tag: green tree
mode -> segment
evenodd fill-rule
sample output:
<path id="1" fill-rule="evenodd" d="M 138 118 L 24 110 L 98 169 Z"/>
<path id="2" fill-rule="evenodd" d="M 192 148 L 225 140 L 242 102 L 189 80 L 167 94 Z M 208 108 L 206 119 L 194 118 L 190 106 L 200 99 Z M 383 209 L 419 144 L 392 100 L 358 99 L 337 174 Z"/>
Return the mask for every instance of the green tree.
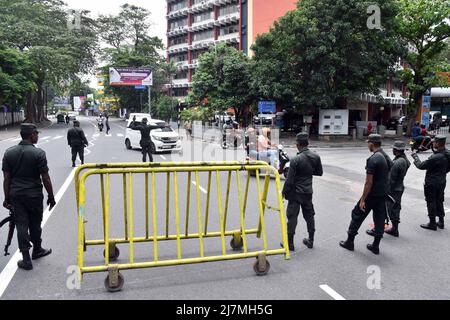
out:
<path id="1" fill-rule="evenodd" d="M 273 99 L 286 108 L 293 107 L 300 109 L 304 107 L 339 108 L 347 105 L 348 100 L 361 93 L 379 94 L 379 88 L 393 70 L 395 64 L 404 53 L 404 47 L 395 32 L 396 22 L 395 17 L 398 12 L 398 8 L 393 0 L 381 0 L 376 2 L 381 10 L 381 30 L 369 28 L 367 11 L 372 2 L 356 0 L 304 0 L 299 2 L 297 10 L 289 12 L 276 23 L 269 33 L 259 36 L 254 44 L 255 60 L 252 87 L 259 92 L 260 98 Z"/>
<path id="2" fill-rule="evenodd" d="M 192 80 L 193 84 L 192 90 L 189 96 L 190 103 L 210 109 L 214 111 L 224 111 L 229 108 L 234 108 L 238 119 L 242 115 L 244 108 L 248 106 L 252 101 L 254 97 L 250 89 L 251 73 L 251 62 L 245 54 L 236 49 L 223 44 L 208 49 L 210 50 L 199 57 L 199 65 Z"/>
<path id="3" fill-rule="evenodd" d="M 18 49 L 13 49 L 0 45 L 0 105 L 6 104 L 10 106 L 14 109 L 25 102 L 27 92 L 34 89 L 34 83 L 35 75 L 32 70 L 30 61 L 26 53 L 21 53 Z"/>
<path id="4" fill-rule="evenodd" d="M 164 58 L 157 51 L 164 48 L 161 39 L 149 36 L 150 23 L 149 22 L 150 12 L 143 8 L 126 4 L 121 7 L 120 13 L 116 16 L 101 16 L 98 21 L 100 37 L 104 40 L 109 47 L 103 49 L 102 59 L 105 61 L 105 65 L 101 68 L 102 74 L 109 75 L 109 67 L 120 67 L 149 68 L 153 69 L 154 87 L 158 90 L 152 90 L 152 105 L 154 105 L 161 94 L 159 89 L 162 85 L 162 76 L 159 71 L 161 66 L 164 62 Z M 117 87 L 109 86 L 109 76 L 107 76 L 104 93 L 118 99 L 121 107 L 138 111 L 143 111 L 142 100 L 148 101 L 148 90 L 143 91 L 137 90 L 133 87 Z M 148 103 L 145 108 L 148 110 Z"/>
<path id="5" fill-rule="evenodd" d="M 68 28 L 69 17 L 66 5 L 60 0 L 18 0 L 14 1 L 0 0 L 0 43 L 9 47 L 15 48 L 28 55 L 33 71 L 36 75 L 35 86 L 27 92 L 26 115 L 26 122 L 40 122 L 46 119 L 44 108 L 47 99 L 46 94 L 48 86 L 58 88 L 62 80 L 70 81 L 79 74 L 85 74 L 94 70 L 97 42 L 94 21 L 87 16 L 87 12 L 81 12 L 82 18 L 80 28 Z"/>
<path id="6" fill-rule="evenodd" d="M 439 58 L 449 45 L 444 41 L 450 37 L 450 24 L 447 22 L 450 15 L 450 1 L 420 0 L 398 0 L 400 7 L 400 11 L 397 18 L 398 22 L 398 34 L 409 44 L 410 48 L 409 52 L 405 60 L 410 67 L 403 71 L 403 78 L 410 92 L 409 117 L 414 118 L 419 115 L 422 105 L 422 97 L 429 87 L 441 84 L 441 79 L 435 76 L 434 72 L 438 70 Z"/>
<path id="7" fill-rule="evenodd" d="M 164 95 L 159 98 L 159 99 L 156 105 L 156 114 L 158 118 L 167 122 L 168 122 L 172 119 L 174 119 L 177 115 L 176 107 L 178 103 L 178 101 L 177 100 L 165 95 Z"/>

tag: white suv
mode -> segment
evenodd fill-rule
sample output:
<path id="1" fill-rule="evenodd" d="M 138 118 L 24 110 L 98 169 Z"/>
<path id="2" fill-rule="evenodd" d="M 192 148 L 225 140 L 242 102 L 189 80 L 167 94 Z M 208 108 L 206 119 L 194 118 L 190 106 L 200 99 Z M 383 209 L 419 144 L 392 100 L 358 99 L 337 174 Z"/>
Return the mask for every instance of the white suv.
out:
<path id="1" fill-rule="evenodd" d="M 134 116 L 136 116 L 136 124 L 141 124 L 143 118 L 147 118 L 149 126 L 157 126 L 158 128 L 151 131 L 150 135 L 151 139 L 151 153 L 172 151 L 173 152 L 182 152 L 181 140 L 179 134 L 172 129 L 166 122 L 160 120 L 152 119 L 149 114 L 138 114 L 130 114 L 126 129 L 125 142 L 126 148 L 130 150 L 134 148 L 141 148 L 140 144 L 141 136 L 140 131 L 131 129 L 130 126 L 133 121 Z"/>

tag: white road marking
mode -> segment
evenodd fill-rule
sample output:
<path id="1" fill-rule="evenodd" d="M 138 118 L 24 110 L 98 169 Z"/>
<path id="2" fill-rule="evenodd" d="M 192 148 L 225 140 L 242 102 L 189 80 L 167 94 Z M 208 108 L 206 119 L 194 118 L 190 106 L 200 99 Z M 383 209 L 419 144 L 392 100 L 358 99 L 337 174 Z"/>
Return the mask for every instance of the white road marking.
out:
<path id="1" fill-rule="evenodd" d="M 207 194 L 208 193 L 206 189 L 205 189 L 201 186 L 199 186 L 200 191 L 204 193 L 205 194 Z M 196 182 L 194 181 L 192 181 L 192 183 L 195 187 L 196 186 Z"/>
<path id="2" fill-rule="evenodd" d="M 119 134 L 121 133 L 117 134 L 117 137 L 124 137 L 124 134 Z"/>
<path id="3" fill-rule="evenodd" d="M 6 266 L 0 274 L 0 299 L 4 293 L 16 272 L 18 268 L 17 263 L 20 260 L 21 256 L 20 250 L 19 252 L 18 248 Z M 70 185 L 73 179 L 76 168 L 74 168 L 69 175 L 63 185 L 59 190 L 55 197 L 56 205 L 51 211 L 47 208 L 43 214 L 42 228 L 44 227 L 47 221 L 58 205 L 64 194 Z"/>
<path id="4" fill-rule="evenodd" d="M 319 287 L 323 290 L 334 299 L 337 300 L 347 300 L 339 294 L 337 292 L 327 285 L 320 285 Z"/>
<path id="5" fill-rule="evenodd" d="M 161 155 L 160 156 L 161 158 L 165 160 L 167 160 L 167 158 L 165 156 Z"/>
<path id="6" fill-rule="evenodd" d="M 99 137 L 101 135 L 97 133 L 92 136 L 94 137 Z"/>
<path id="7" fill-rule="evenodd" d="M 57 136 L 52 139 L 53 140 L 57 140 L 62 138 L 65 136 Z"/>
<path id="8" fill-rule="evenodd" d="M 40 140 L 46 140 L 51 138 L 51 136 L 47 136 L 45 137 L 41 137 L 43 138 L 39 137 Z"/>

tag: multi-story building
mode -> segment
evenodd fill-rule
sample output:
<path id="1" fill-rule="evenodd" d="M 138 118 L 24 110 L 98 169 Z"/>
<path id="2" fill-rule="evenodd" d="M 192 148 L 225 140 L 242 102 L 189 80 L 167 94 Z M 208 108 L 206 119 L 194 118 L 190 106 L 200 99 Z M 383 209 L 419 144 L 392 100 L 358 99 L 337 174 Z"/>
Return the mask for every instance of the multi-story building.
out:
<path id="1" fill-rule="evenodd" d="M 173 96 L 181 99 L 187 96 L 197 64 L 199 56 L 217 43 L 226 43 L 246 53 L 251 55 L 251 46 L 259 34 L 268 32 L 274 22 L 288 11 L 295 9 L 297 0 L 167 0 L 167 38 L 167 55 L 168 61 L 173 61 L 178 66 L 178 71 L 171 83 Z"/>

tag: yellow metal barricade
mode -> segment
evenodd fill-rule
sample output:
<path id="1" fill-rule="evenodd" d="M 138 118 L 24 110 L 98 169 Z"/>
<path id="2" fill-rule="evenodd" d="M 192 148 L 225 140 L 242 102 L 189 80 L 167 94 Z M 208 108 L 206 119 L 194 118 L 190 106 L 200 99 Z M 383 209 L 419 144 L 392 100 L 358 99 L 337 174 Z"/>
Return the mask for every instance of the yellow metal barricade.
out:
<path id="1" fill-rule="evenodd" d="M 291 259 L 288 247 L 284 206 L 282 197 L 280 176 L 276 169 L 263 162 L 192 162 L 190 163 L 146 163 L 89 164 L 83 165 L 76 170 L 75 177 L 78 217 L 78 265 L 82 279 L 84 273 L 101 272 L 108 272 L 104 285 L 111 292 L 122 290 L 124 279 L 119 270 L 148 268 L 250 258 L 258 258 L 253 266 L 257 275 L 266 275 L 270 267 L 266 257 L 272 255 L 284 255 L 286 259 Z M 101 184 L 101 200 L 103 231 L 103 240 L 87 240 L 85 231 L 86 215 L 86 181 L 93 176 L 98 176 Z M 116 239 L 110 237 L 110 176 L 122 176 L 124 220 L 124 237 Z M 139 237 L 134 235 L 133 176 L 144 175 L 145 181 L 145 237 Z M 267 229 L 265 215 L 267 210 L 278 212 L 281 229 L 279 233 L 283 246 L 275 249 L 268 248 L 267 237 Z M 246 228 L 245 220 L 249 197 L 249 187 L 252 174 L 256 176 L 257 195 L 251 199 L 257 202 L 258 214 L 258 226 L 254 228 Z M 227 221 L 230 215 L 229 203 L 233 172 L 235 174 L 237 187 L 239 230 L 227 230 Z M 157 196 L 157 176 L 166 175 L 166 184 L 165 229 L 162 234 L 156 224 L 161 218 L 158 213 L 162 213 L 155 200 Z M 88 246 L 104 246 L 104 264 L 95 266 L 85 266 L 85 255 Z M 180 202 L 184 199 L 179 191 L 179 177 L 181 173 L 188 175 L 186 202 L 186 224 L 183 231 L 180 222 Z M 135 262 L 135 244 L 153 242 L 153 261 L 143 262 Z M 220 227 L 220 231 L 208 231 L 211 209 L 210 200 L 213 193 L 213 179 L 216 183 L 217 211 Z M 199 256 L 192 258 L 184 258 L 180 244 L 187 239 L 199 239 Z M 161 241 L 176 241 L 177 259 L 161 260 L 159 250 Z M 205 238 L 221 238 L 221 255 L 206 255 L 204 242 Z M 208 177 L 205 212 L 202 217 L 201 198 L 199 173 L 206 173 Z M 269 205 L 267 201 L 271 177 L 268 173 L 272 173 L 275 178 L 276 205 Z M 117 263 L 120 253 L 117 244 L 129 244 L 129 262 Z M 249 235 L 256 235 L 263 243 L 263 249 L 253 251 L 248 248 Z M 169 234 L 169 216 L 171 200 L 174 206 L 176 234 Z M 189 214 L 196 214 L 197 232 L 189 233 Z M 191 182 L 195 185 L 194 196 L 197 203 L 197 209 L 195 213 L 190 209 L 191 193 Z M 222 202 L 222 192 L 221 173 L 227 173 L 225 203 Z M 242 192 L 241 174 L 242 170 L 248 172 L 243 194 Z M 234 252 L 227 252 L 226 237 L 231 237 L 230 245 Z M 149 229 L 150 211 L 153 230 Z M 149 198 L 149 188 L 151 182 L 151 204 Z M 263 188 L 260 179 L 265 174 Z"/>

